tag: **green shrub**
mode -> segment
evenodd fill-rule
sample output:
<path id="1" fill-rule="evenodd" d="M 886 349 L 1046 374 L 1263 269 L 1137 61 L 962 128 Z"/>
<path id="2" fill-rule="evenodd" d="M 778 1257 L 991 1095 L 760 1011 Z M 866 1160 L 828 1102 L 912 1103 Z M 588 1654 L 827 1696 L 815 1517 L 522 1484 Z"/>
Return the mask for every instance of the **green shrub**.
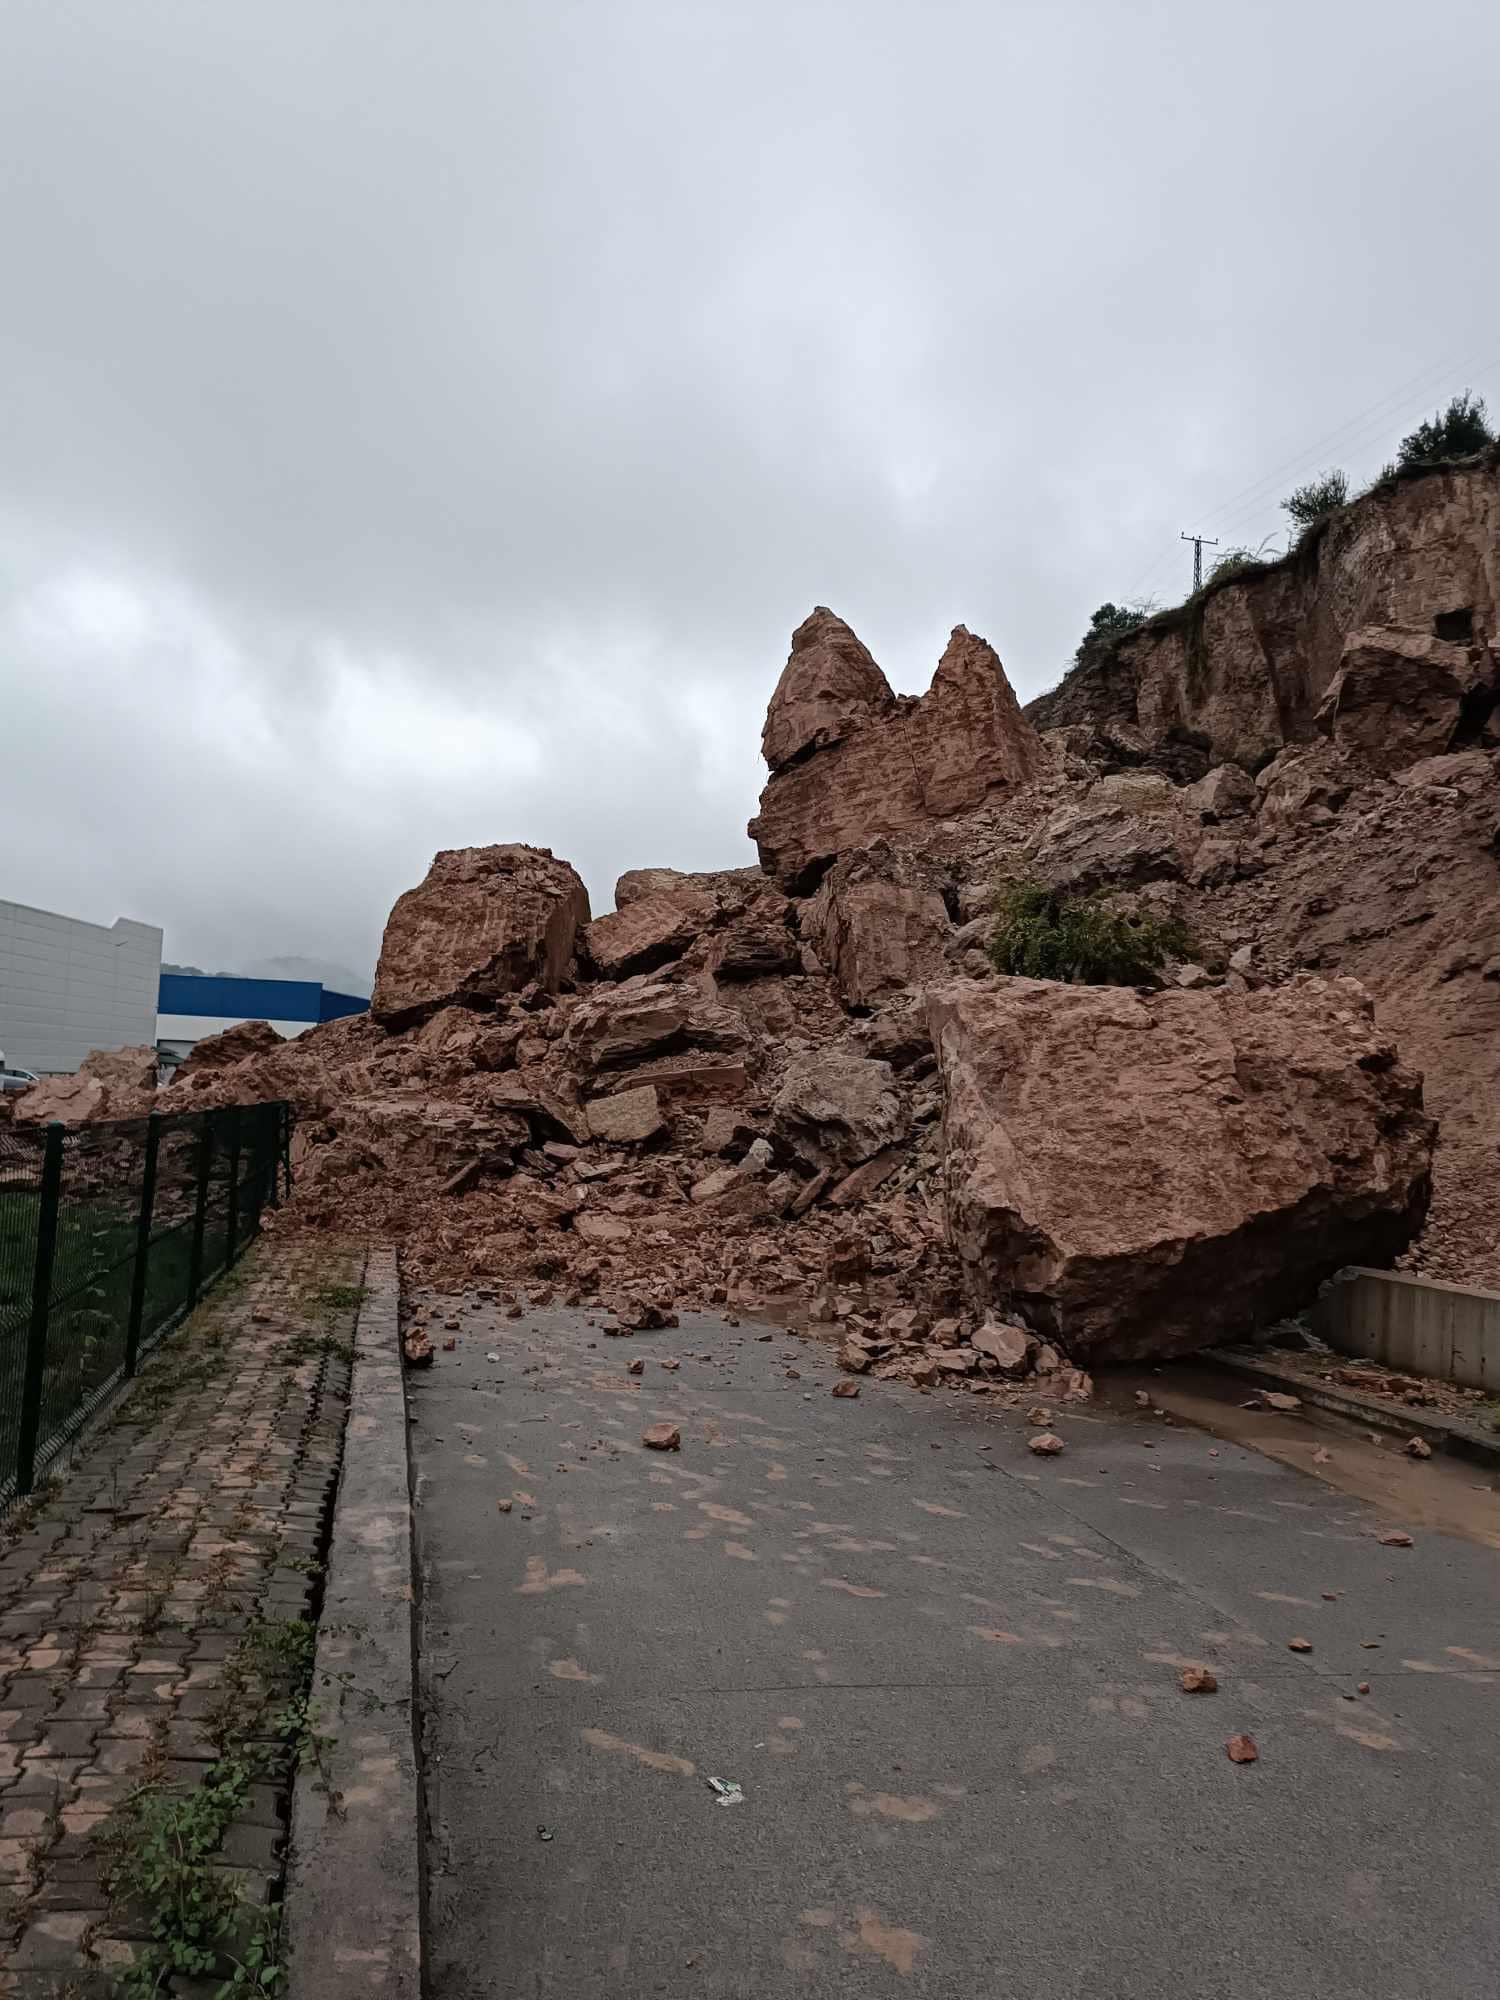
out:
<path id="1" fill-rule="evenodd" d="M 1241 547 L 1226 549 L 1213 563 L 1208 580 L 1211 583 L 1218 583 L 1242 574 L 1254 572 L 1270 566 L 1262 544 L 1262 549 L 1256 550 Z"/>
<path id="2" fill-rule="evenodd" d="M 1396 465 L 1385 467 L 1382 477 L 1389 477 L 1397 469 L 1443 462 L 1473 455 L 1495 441 L 1495 435 L 1486 421 L 1486 401 L 1467 390 L 1452 399 L 1447 407 L 1402 440 Z"/>
<path id="3" fill-rule="evenodd" d="M 1298 531 L 1305 531 L 1330 513 L 1346 504 L 1349 497 L 1348 478 L 1342 470 L 1335 469 L 1324 473 L 1295 490 L 1281 505 Z"/>
<path id="4" fill-rule="evenodd" d="M 1075 652 L 1075 663 L 1081 663 L 1089 652 L 1113 639 L 1138 628 L 1152 613 L 1148 603 L 1126 608 L 1106 601 L 1093 613 L 1089 627 Z"/>
<path id="5" fill-rule="evenodd" d="M 1179 920 L 1107 908 L 1098 897 L 1070 900 L 1033 883 L 1000 885 L 995 896 L 996 923 L 988 951 L 998 971 L 1008 975 L 1096 985 L 1160 985 L 1160 969 L 1168 957 L 1182 958 L 1194 955 L 1191 938 Z"/>

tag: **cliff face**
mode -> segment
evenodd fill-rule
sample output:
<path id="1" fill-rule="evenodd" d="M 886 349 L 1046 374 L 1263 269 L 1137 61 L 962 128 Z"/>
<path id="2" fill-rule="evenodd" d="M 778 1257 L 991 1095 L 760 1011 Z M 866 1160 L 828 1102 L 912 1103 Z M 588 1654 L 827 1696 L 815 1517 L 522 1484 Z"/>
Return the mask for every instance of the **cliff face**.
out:
<path id="1" fill-rule="evenodd" d="M 1393 485 L 1347 507 L 1283 561 L 1204 592 L 1194 605 L 1160 615 L 1072 670 L 1054 690 L 1028 705 L 1025 714 L 1038 730 L 1078 723 L 1128 724 L 1140 728 L 1161 753 L 1180 745 L 1203 752 L 1209 764 L 1232 759 L 1254 772 L 1286 745 L 1314 740 L 1318 707 L 1341 665 L 1346 642 L 1361 629 L 1395 630 L 1500 651 L 1500 450 L 1467 466 L 1400 477 Z"/>

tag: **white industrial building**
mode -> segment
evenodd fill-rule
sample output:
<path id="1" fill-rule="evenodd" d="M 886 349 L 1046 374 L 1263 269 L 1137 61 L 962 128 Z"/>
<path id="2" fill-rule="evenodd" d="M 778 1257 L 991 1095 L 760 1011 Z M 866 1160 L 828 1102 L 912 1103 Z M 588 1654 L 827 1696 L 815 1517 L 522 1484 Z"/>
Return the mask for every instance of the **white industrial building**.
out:
<path id="1" fill-rule="evenodd" d="M 91 1051 L 153 1044 L 156 1039 L 163 936 L 162 929 L 122 917 L 106 927 L 12 902 L 0 901 L 0 1048 L 8 1064 L 40 1073 L 74 1071 Z"/>

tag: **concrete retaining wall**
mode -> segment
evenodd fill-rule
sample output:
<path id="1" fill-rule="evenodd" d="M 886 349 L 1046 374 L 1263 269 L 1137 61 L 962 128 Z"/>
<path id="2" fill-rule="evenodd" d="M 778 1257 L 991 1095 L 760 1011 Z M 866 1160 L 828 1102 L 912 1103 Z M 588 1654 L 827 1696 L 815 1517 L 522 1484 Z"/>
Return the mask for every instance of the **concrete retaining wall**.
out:
<path id="1" fill-rule="evenodd" d="M 1336 1351 L 1470 1387 L 1478 1387 L 1500 1397 L 1500 1293 L 1474 1290 L 1397 1273 L 1356 1268 L 1327 1288 L 1317 1307 L 1316 1330 Z"/>

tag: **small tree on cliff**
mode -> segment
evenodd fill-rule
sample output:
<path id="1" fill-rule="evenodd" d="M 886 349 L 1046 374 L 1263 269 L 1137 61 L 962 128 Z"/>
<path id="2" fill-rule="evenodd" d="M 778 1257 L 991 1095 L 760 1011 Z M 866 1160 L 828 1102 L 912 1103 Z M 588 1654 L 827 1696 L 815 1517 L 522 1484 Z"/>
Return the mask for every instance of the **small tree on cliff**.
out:
<path id="1" fill-rule="evenodd" d="M 1487 423 L 1485 399 L 1467 390 L 1452 399 L 1446 409 L 1420 425 L 1401 442 L 1397 462 L 1398 468 L 1440 463 L 1477 454 L 1495 441 L 1495 434 Z"/>
<path id="2" fill-rule="evenodd" d="M 1081 662 L 1088 652 L 1140 626 L 1151 613 L 1151 606 L 1144 604 L 1132 607 L 1119 606 L 1107 601 L 1096 609 L 1091 618 L 1089 627 L 1075 652 L 1075 663 Z"/>
<path id="3" fill-rule="evenodd" d="M 1346 504 L 1349 496 L 1347 475 L 1341 470 L 1334 468 L 1295 490 L 1281 505 L 1289 515 L 1295 529 L 1303 533 L 1336 509 Z"/>
<path id="4" fill-rule="evenodd" d="M 1180 921 L 1109 908 L 1097 897 L 1069 900 L 1035 883 L 1001 884 L 995 898 L 996 923 L 988 953 L 997 970 L 1008 975 L 1073 983 L 1142 986 L 1160 986 L 1160 970 L 1167 959 L 1193 956 L 1192 940 Z"/>

